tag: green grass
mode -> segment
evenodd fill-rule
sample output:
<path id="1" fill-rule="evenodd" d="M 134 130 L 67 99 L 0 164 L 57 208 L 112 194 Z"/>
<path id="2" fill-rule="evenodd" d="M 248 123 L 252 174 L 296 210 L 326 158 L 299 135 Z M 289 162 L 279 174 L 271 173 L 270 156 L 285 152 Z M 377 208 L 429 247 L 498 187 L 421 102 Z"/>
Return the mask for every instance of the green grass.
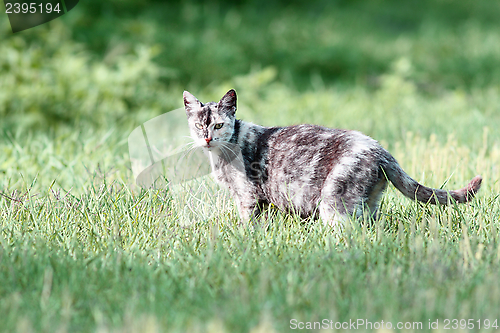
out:
<path id="1" fill-rule="evenodd" d="M 289 331 L 291 318 L 305 323 L 327 319 L 339 322 L 360 319 L 376 322 L 422 322 L 426 332 L 430 321 L 439 320 L 442 331 L 445 319 L 473 319 L 478 332 L 477 320 L 499 320 L 500 294 L 500 219 L 498 169 L 500 162 L 500 92 L 498 33 L 498 4 L 487 1 L 366 2 L 362 1 L 327 3 L 319 0 L 310 5 L 259 2 L 166 3 L 155 1 L 88 1 L 57 21 L 11 36 L 6 18 L 0 14 L 0 274 L 0 331 L 11 332 L 276 332 Z M 263 225 L 251 230 L 241 226 L 231 197 L 206 177 L 191 183 L 152 190 L 137 188 L 130 167 L 126 137 L 137 126 L 163 112 L 182 107 L 182 90 L 188 89 L 203 101 L 219 99 L 230 87 L 238 91 L 238 117 L 268 126 L 308 123 L 360 130 L 387 146 L 410 176 L 431 187 L 460 188 L 478 173 L 485 178 L 477 199 L 466 205 L 446 207 L 427 206 L 410 201 L 391 187 L 383 198 L 381 220 L 371 228 L 356 222 L 349 223 L 341 235 L 315 222 L 271 212 Z"/>
<path id="2" fill-rule="evenodd" d="M 266 226 L 252 230 L 239 226 L 237 213 L 231 201 L 206 178 L 177 188 L 143 191 L 134 186 L 125 156 L 119 157 L 125 143 L 84 138 L 77 134 L 69 134 L 63 139 L 42 137 L 11 138 L 1 146 L 9 164 L 0 183 L 4 196 L 0 201 L 1 226 L 0 241 L 0 304 L 3 331 L 135 331 L 147 327 L 149 332 L 178 331 L 246 332 L 260 329 L 264 332 L 288 330 L 292 318 L 302 321 L 365 319 L 374 322 L 424 322 L 453 318 L 496 319 L 500 296 L 500 261 L 498 183 L 495 178 L 500 160 L 500 150 L 497 145 L 478 152 L 459 146 L 452 140 L 446 144 L 409 136 L 392 151 L 409 173 L 427 184 L 438 187 L 451 175 L 447 188 L 463 186 L 476 172 L 484 175 L 485 181 L 478 199 L 469 204 L 455 207 L 426 206 L 412 202 L 391 188 L 384 197 L 381 221 L 370 229 L 353 222 L 340 237 L 320 224 L 278 214 L 269 218 Z M 210 214 L 186 220 L 186 191 L 201 188 L 197 197 L 203 201 L 193 208 L 199 212 L 208 203 L 215 210 Z"/>

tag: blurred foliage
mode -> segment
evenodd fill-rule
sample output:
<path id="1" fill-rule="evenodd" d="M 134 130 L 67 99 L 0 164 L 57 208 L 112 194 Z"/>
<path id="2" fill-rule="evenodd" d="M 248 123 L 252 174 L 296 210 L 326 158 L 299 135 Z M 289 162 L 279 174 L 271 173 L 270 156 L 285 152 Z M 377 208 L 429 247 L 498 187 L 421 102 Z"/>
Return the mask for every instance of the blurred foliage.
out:
<path id="1" fill-rule="evenodd" d="M 84 127 L 104 127 L 129 121 L 131 112 L 135 111 L 136 115 L 155 114 L 165 107 L 170 109 L 169 101 L 162 96 L 163 87 L 158 79 L 166 73 L 151 60 L 156 51 L 152 48 L 144 45 L 138 45 L 127 54 L 101 61 L 95 61 L 86 47 L 71 40 L 67 27 L 57 20 L 50 23 L 50 27 L 38 30 L 29 30 L 22 34 L 17 34 L 3 41 L 0 56 L 0 114 L 3 128 L 11 130 L 22 128 L 44 130 L 63 125 L 80 125 Z"/>
<path id="2" fill-rule="evenodd" d="M 500 2 L 487 0 L 365 1 L 334 1 L 318 0 L 306 3 L 298 1 L 190 1 L 86 0 L 59 20 L 13 35 L 10 31 L 6 16 L 0 16 L 0 34 L 2 49 L 0 53 L 0 127 L 10 132 L 25 129 L 45 131 L 60 127 L 106 129 L 115 126 L 129 129 L 157 115 L 182 106 L 181 91 L 187 89 L 200 96 L 215 100 L 228 88 L 238 87 L 240 109 L 251 108 L 255 112 L 239 115 L 267 123 L 316 122 L 330 126 L 356 128 L 383 140 L 403 139 L 407 130 L 426 135 L 437 131 L 443 141 L 452 130 L 463 131 L 458 139 L 481 142 L 481 127 L 498 125 L 498 95 L 500 84 L 500 32 L 497 19 L 500 15 Z M 258 77 L 266 78 L 257 84 L 253 81 Z"/>
<path id="3" fill-rule="evenodd" d="M 196 81 L 203 85 L 239 74 L 247 73 L 254 64 L 277 67 L 282 79 L 288 78 L 301 89 L 310 87 L 309 80 L 312 74 L 319 73 L 327 83 L 370 84 L 372 78 L 387 71 L 393 61 L 403 56 L 410 57 L 418 70 L 416 76 L 420 81 L 451 87 L 468 87 L 500 82 L 499 68 L 500 54 L 498 46 L 498 18 L 500 14 L 500 2 L 486 0 L 474 1 L 470 0 L 454 1 L 441 0 L 409 1 L 380 0 L 374 1 L 332 1 L 320 0 L 308 2 L 294 1 L 212 1 L 208 2 L 194 1 L 105 1 L 89 0 L 81 7 L 77 18 L 71 20 L 75 38 L 88 44 L 103 55 L 117 44 L 142 42 L 159 43 L 164 50 L 158 58 L 159 64 L 176 69 L 180 81 L 185 84 Z"/>

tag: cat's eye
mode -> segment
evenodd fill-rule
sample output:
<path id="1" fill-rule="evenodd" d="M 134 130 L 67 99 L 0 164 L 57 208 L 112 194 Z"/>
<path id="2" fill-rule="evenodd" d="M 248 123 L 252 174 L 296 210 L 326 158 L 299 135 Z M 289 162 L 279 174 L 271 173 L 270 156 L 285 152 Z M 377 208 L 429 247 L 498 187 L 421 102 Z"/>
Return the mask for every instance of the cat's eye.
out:
<path id="1" fill-rule="evenodd" d="M 196 128 L 201 130 L 203 128 L 202 124 L 198 123 L 195 123 L 195 126 Z"/>
<path id="2" fill-rule="evenodd" d="M 224 123 L 219 123 L 214 126 L 215 129 L 219 129 L 223 127 Z"/>

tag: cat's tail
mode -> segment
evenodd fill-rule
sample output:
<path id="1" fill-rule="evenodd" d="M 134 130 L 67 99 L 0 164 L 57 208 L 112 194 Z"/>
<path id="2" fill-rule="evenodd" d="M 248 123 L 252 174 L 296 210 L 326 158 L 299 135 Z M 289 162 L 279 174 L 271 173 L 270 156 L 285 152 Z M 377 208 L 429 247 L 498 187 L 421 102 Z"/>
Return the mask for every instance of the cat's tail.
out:
<path id="1" fill-rule="evenodd" d="M 386 176 L 393 184 L 393 185 L 407 197 L 424 203 L 439 204 L 447 205 L 454 202 L 463 203 L 470 201 L 474 197 L 481 187 L 482 178 L 479 174 L 471 180 L 468 185 L 460 189 L 448 191 L 441 189 L 434 189 L 420 184 L 409 176 L 399 165 L 395 159 L 392 157 L 381 166 Z"/>

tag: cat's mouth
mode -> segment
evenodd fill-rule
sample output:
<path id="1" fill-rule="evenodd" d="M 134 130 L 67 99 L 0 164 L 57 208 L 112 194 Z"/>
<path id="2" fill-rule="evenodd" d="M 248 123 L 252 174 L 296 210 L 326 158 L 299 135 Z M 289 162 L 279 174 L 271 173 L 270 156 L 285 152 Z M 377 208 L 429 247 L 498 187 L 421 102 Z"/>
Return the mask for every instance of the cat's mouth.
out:
<path id="1" fill-rule="evenodd" d="M 210 143 L 207 143 L 202 146 L 202 147 L 208 150 L 211 150 L 212 148 L 216 148 L 214 147 L 216 146 Z"/>
<path id="2" fill-rule="evenodd" d="M 209 140 L 211 141 L 207 142 L 204 140 L 203 142 L 199 142 L 201 148 L 209 150 L 219 147 L 219 143 L 213 140 Z"/>

